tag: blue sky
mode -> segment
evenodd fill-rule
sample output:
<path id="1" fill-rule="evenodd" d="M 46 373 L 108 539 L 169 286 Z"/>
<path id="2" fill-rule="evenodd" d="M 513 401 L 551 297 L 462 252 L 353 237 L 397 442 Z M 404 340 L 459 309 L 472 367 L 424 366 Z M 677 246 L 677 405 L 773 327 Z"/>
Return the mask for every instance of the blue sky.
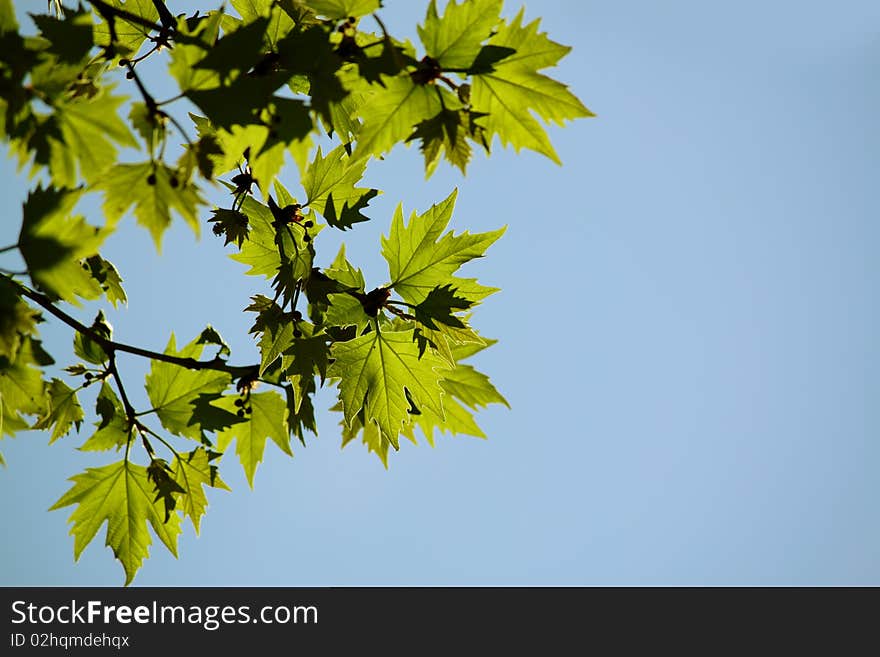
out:
<path id="1" fill-rule="evenodd" d="M 880 9 L 876 2 L 642 2 L 530 2 L 526 17 L 540 17 L 551 37 L 575 49 L 552 74 L 565 82 L 599 117 L 550 131 L 564 167 L 535 155 L 497 149 L 490 160 L 478 156 L 465 179 L 444 165 L 425 183 L 417 150 L 400 148 L 370 169 L 368 181 L 386 192 L 372 203 L 372 222 L 345 235 L 349 255 L 375 286 L 388 280 L 377 246 L 397 202 L 421 211 L 459 187 L 455 229 L 488 230 L 507 224 L 508 232 L 469 273 L 504 289 L 477 310 L 475 325 L 501 342 L 476 358 L 513 406 L 491 408 L 477 417 L 489 439 L 443 438 L 436 447 L 403 445 L 386 470 L 357 444 L 340 451 L 337 415 L 319 413 L 320 436 L 290 459 L 270 445 L 251 492 L 233 455 L 224 459 L 223 476 L 235 491 L 214 494 L 199 538 L 186 529 L 177 561 L 156 544 L 135 585 L 804 584 L 880 584 L 879 403 L 877 216 Z M 198 242 L 181 222 L 166 235 L 163 253 L 157 256 L 146 233 L 128 220 L 104 253 L 121 268 L 131 304 L 109 314 L 119 340 L 162 349 L 171 330 L 187 341 L 210 321 L 232 345 L 235 362 L 252 362 L 255 352 L 241 308 L 267 285 L 242 273 L 207 228 Z M 65 511 L 45 511 L 67 489 L 66 477 L 107 460 L 70 449 L 85 437 L 72 435 L 49 448 L 46 436 L 33 431 L 0 444 L 9 465 L 0 475 L 0 511 L 7 539 L 0 544 L 0 583 L 8 585 L 118 585 L 124 578 L 100 534 L 75 566 Z M 2 244 L 14 243 L 26 181 L 4 160 Z M 386 0 L 383 15 L 394 33 L 413 34 L 421 3 Z M 136 357 L 120 361 L 138 403 L 147 399 L 136 382 L 147 370 Z M 43 332 L 58 361 L 70 353 L 64 331 L 49 321 Z M 319 260 L 328 263 L 340 238 L 326 230 L 318 240 Z M 98 305 L 76 312 L 89 321 Z"/>

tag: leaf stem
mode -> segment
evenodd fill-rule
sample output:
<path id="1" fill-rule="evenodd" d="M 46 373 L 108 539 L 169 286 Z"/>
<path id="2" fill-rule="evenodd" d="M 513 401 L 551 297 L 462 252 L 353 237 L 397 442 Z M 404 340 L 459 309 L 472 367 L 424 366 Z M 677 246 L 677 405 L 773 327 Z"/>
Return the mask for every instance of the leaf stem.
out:
<path id="1" fill-rule="evenodd" d="M 170 98 L 156 103 L 156 107 L 160 107 L 164 105 L 169 104 L 185 97 L 185 93 L 181 93 Z"/>
<path id="2" fill-rule="evenodd" d="M 0 248 L 0 253 L 3 253 L 19 248 L 19 244 L 15 242 L 15 244 L 10 245 Z"/>
<path id="3" fill-rule="evenodd" d="M 108 16 L 115 18 L 121 18 L 127 21 L 152 30 L 160 30 L 161 26 L 140 16 L 123 9 L 114 6 L 107 3 L 102 0 L 86 0 L 109 22 Z"/>
<path id="4" fill-rule="evenodd" d="M 120 395 L 129 423 L 136 424 L 136 413 L 128 398 L 120 375 L 116 364 L 115 349 L 105 349 L 108 356 L 108 366 L 107 370 L 113 378 L 119 391 Z"/>
<path id="5" fill-rule="evenodd" d="M 170 450 L 175 457 L 180 458 L 178 451 L 166 440 L 160 435 L 148 427 L 144 425 L 140 425 L 143 431 L 148 433 L 153 436 L 161 442 L 164 446 Z"/>

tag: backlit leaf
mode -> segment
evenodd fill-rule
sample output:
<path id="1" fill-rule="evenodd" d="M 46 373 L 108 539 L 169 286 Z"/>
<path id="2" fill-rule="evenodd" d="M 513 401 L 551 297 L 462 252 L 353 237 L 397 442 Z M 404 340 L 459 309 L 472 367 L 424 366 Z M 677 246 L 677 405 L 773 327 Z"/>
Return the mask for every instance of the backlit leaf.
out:
<path id="1" fill-rule="evenodd" d="M 180 518 L 175 512 L 165 521 L 165 510 L 161 502 L 155 500 L 154 485 L 149 481 L 146 468 L 126 460 L 90 469 L 69 479 L 75 484 L 49 509 L 54 510 L 73 505 L 78 505 L 68 520 L 73 524 L 70 532 L 74 537 L 74 555 L 77 560 L 102 526 L 107 522 L 106 542 L 125 570 L 125 583 L 130 584 L 148 553 L 152 542 L 147 526 L 148 522 L 154 533 L 176 557 L 177 551 L 177 538 L 180 533 Z"/>

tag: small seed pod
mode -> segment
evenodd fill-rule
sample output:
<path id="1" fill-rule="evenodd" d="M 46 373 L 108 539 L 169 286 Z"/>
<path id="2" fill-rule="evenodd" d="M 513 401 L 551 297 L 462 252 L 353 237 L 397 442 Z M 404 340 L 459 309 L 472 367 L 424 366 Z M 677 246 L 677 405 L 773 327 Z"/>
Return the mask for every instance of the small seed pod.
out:
<path id="1" fill-rule="evenodd" d="M 155 173 L 150 173 L 147 178 L 146 181 L 148 185 L 153 186 L 156 184 L 157 179 Z"/>

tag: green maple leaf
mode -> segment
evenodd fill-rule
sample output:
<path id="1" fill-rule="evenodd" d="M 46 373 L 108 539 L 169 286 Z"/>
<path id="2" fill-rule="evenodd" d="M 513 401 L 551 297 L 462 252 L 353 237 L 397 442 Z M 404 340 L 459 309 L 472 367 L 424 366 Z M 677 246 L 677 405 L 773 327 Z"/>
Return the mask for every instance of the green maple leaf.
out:
<path id="1" fill-rule="evenodd" d="M 259 374 L 262 376 L 266 369 L 278 359 L 283 351 L 292 345 L 294 338 L 294 331 L 297 325 L 291 320 L 286 321 L 280 320 L 265 324 L 262 337 L 259 343 L 261 358 Z"/>
<path id="2" fill-rule="evenodd" d="M 74 352 L 77 356 L 90 363 L 100 365 L 105 364 L 108 360 L 108 356 L 99 342 L 94 340 L 84 333 L 77 331 L 74 336 Z M 107 339 L 112 339 L 113 327 L 107 321 L 102 309 L 98 313 L 90 328 L 98 335 Z"/>
<path id="3" fill-rule="evenodd" d="M 485 439 L 485 434 L 476 423 L 468 407 L 474 410 L 485 407 L 489 404 L 498 403 L 510 408 L 508 402 L 492 384 L 488 377 L 471 366 L 458 362 L 452 369 L 445 371 L 441 386 L 446 394 L 443 399 L 445 416 L 439 417 L 429 409 L 421 409 L 420 413 L 414 417 L 414 425 L 419 427 L 430 444 L 434 444 L 434 430 L 455 435 L 462 434 Z M 471 343 L 452 347 L 453 356 L 460 361 L 495 343 L 494 339 L 481 344 Z M 408 427 L 409 437 L 414 440 L 412 427 Z"/>
<path id="4" fill-rule="evenodd" d="M 248 217 L 239 211 L 228 209 L 216 208 L 212 211 L 213 217 L 208 221 L 215 224 L 212 230 L 217 235 L 224 235 L 225 239 L 224 246 L 234 242 L 240 249 L 249 236 L 249 224 Z"/>
<path id="5" fill-rule="evenodd" d="M 149 481 L 147 468 L 124 460 L 97 468 L 91 468 L 69 479 L 75 483 L 49 510 L 54 510 L 77 504 L 68 521 L 73 523 L 70 533 L 74 536 L 74 555 L 76 560 L 107 520 L 106 542 L 122 565 L 126 575 L 125 585 L 130 584 L 143 561 L 149 554 L 149 547 L 152 542 L 146 523 L 173 555 L 177 556 L 177 538 L 181 530 L 180 516 L 171 514 L 166 522 L 164 506 L 154 499 L 154 485 Z"/>
<path id="6" fill-rule="evenodd" d="M 17 288 L 6 277 L 0 277 L 0 360 L 14 361 L 24 336 L 37 334 L 36 323 L 41 318 L 40 314 L 29 306 L 17 292 Z"/>
<path id="7" fill-rule="evenodd" d="M 138 148 L 138 143 L 118 114 L 118 108 L 127 99 L 109 94 L 110 86 L 104 91 L 91 98 L 78 98 L 72 101 L 55 103 L 54 113 L 41 127 L 40 136 L 48 145 L 48 159 L 42 162 L 38 152 L 37 163 L 47 163 L 55 185 L 73 188 L 79 183 L 79 174 L 88 183 L 94 183 L 117 158 L 117 145 Z"/>
<path id="8" fill-rule="evenodd" d="M 271 103 L 280 100 L 273 95 L 290 77 L 287 71 L 279 71 L 260 76 L 252 76 L 243 74 L 220 86 L 195 90 L 189 90 L 184 93 L 216 126 L 229 129 L 236 125 L 262 124 L 261 112 Z M 229 98 L 235 98 L 237 102 L 229 102 Z"/>
<path id="9" fill-rule="evenodd" d="M 224 155 L 216 137 L 212 135 L 201 136 L 196 142 L 184 145 L 184 151 L 178 161 L 177 168 L 181 172 L 183 181 L 190 181 L 196 168 L 203 178 L 210 181 L 214 180 L 215 164 L 214 157 Z"/>
<path id="10" fill-rule="evenodd" d="M 411 422 L 409 395 L 418 407 L 430 409 L 440 417 L 444 416 L 441 399 L 442 389 L 439 383 L 448 364 L 429 350 L 420 356 L 411 331 L 375 331 L 347 342 L 335 342 L 331 348 L 331 357 L 335 359 L 328 371 L 328 376 L 340 379 L 338 386 L 346 421 L 350 424 L 359 412 L 364 409 L 365 422 L 376 422 L 384 435 L 397 448 L 399 435 L 404 425 Z"/>
<path id="11" fill-rule="evenodd" d="M 476 120 L 486 115 L 463 109 L 457 110 L 443 109 L 439 114 L 420 123 L 407 141 L 419 139 L 421 143 L 420 150 L 424 153 L 426 176 L 430 177 L 436 169 L 442 152 L 448 161 L 465 173 L 472 154 L 472 150 L 469 139 L 475 141 L 488 151 L 488 145 L 485 140 L 483 128 L 476 124 Z"/>
<path id="12" fill-rule="evenodd" d="M 359 211 L 365 208 L 368 202 L 379 193 L 377 189 L 355 187 L 363 176 L 367 162 L 366 158 L 355 162 L 347 154 L 345 145 L 340 145 L 324 157 L 319 145 L 316 155 L 302 179 L 302 185 L 308 200 L 306 204 L 322 215 L 331 226 L 345 230 L 355 223 L 369 220 Z"/>
<path id="13" fill-rule="evenodd" d="M 23 209 L 23 219 L 18 245 L 31 277 L 38 286 L 54 297 L 79 305 L 77 298 L 95 299 L 103 293 L 99 284 L 79 261 L 95 254 L 106 234 L 98 228 L 90 225 L 80 216 L 69 216 L 84 190 L 63 190 L 39 187 L 29 193 Z"/>
<path id="14" fill-rule="evenodd" d="M 231 350 L 229 346 L 216 329 L 214 329 L 211 325 L 207 325 L 205 329 L 200 334 L 196 339 L 196 343 L 202 345 L 211 345 L 219 347 L 217 352 L 215 358 L 229 357 L 231 354 Z"/>
<path id="15" fill-rule="evenodd" d="M 375 422 L 364 423 L 364 415 L 363 410 L 352 418 L 350 425 L 344 418 L 340 423 L 342 434 L 342 444 L 343 448 L 360 436 L 362 443 L 366 446 L 368 451 L 376 454 L 387 470 L 388 466 L 388 454 L 392 444 L 383 434 Z M 342 411 L 343 407 L 341 401 L 329 410 L 334 411 Z"/>
<path id="16" fill-rule="evenodd" d="M 374 155 L 380 155 L 388 151 L 397 143 L 405 140 L 410 136 L 417 125 L 436 115 L 443 109 L 438 92 L 444 94 L 443 90 L 433 85 L 416 85 L 409 75 L 383 79 L 385 87 L 375 90 L 358 112 L 364 122 L 357 136 L 357 146 L 352 156 L 355 161 Z"/>
<path id="17" fill-rule="evenodd" d="M 517 152 L 523 147 L 545 155 L 556 163 L 561 163 L 544 129 L 534 117 L 533 112 L 545 121 L 563 125 L 564 120 L 594 116 L 564 85 L 538 72 L 542 68 L 554 65 L 570 49 L 549 40 L 544 33 L 538 33 L 539 20 L 522 27 L 523 10 L 511 23 L 504 22 L 489 42 L 489 47 L 505 49 L 505 56 L 474 76 L 471 100 L 474 110 L 489 114 L 482 121 L 489 142 L 497 134 L 503 145 L 511 144 Z M 506 55 L 507 49 L 516 52 Z"/>
<path id="18" fill-rule="evenodd" d="M 492 403 L 498 403 L 510 408 L 509 403 L 492 384 L 487 376 L 470 365 L 459 363 L 453 370 L 444 373 L 444 378 L 441 384 L 443 388 L 450 396 L 454 397 L 473 409 L 484 407 Z"/>
<path id="19" fill-rule="evenodd" d="M 278 0 L 232 0 L 232 5 L 242 18 L 244 23 L 252 23 L 260 18 L 268 16 L 269 20 L 264 30 L 264 43 L 269 50 L 274 50 L 277 46 L 278 42 L 296 27 L 294 20 L 285 12 L 276 6 Z"/>
<path id="20" fill-rule="evenodd" d="M 118 53 L 127 57 L 136 53 L 150 33 L 149 28 L 121 17 L 116 17 L 113 22 L 116 40 L 115 45 Z M 152 0 L 104 0 L 109 4 L 118 9 L 123 9 L 129 13 L 154 23 L 158 21 L 159 15 Z M 94 40 L 96 46 L 108 46 L 111 42 L 111 31 L 108 22 L 103 20 L 94 26 Z"/>
<path id="21" fill-rule="evenodd" d="M 467 298 L 456 296 L 456 291 L 450 284 L 433 288 L 428 294 L 423 301 L 414 307 L 415 319 L 430 329 L 438 330 L 437 323 L 464 329 L 465 325 L 461 318 L 457 317 L 454 313 L 470 308 L 473 304 Z"/>
<path id="22" fill-rule="evenodd" d="M 234 72 L 242 73 L 249 70 L 257 63 L 264 52 L 263 44 L 269 19 L 263 16 L 254 16 L 253 21 L 240 24 L 236 29 L 228 31 L 205 52 L 203 58 L 192 66 L 198 69 L 208 69 L 216 71 L 220 74 L 221 79 L 226 79 Z"/>
<path id="23" fill-rule="evenodd" d="M 277 276 L 283 265 L 287 284 L 291 284 L 310 275 L 314 253 L 313 242 L 304 242 L 304 230 L 298 226 L 283 226 L 279 229 L 275 225 L 275 220 L 269 207 L 248 196 L 244 201 L 240 211 L 247 216 L 250 232 L 239 253 L 230 255 L 233 260 L 250 266 L 247 275 L 271 277 Z M 313 238 L 324 227 L 316 224 L 308 231 Z M 284 208 L 283 201 L 278 202 Z"/>
<path id="24" fill-rule="evenodd" d="M 114 223 L 133 205 L 137 222 L 149 230 L 153 238 L 157 251 L 161 251 L 162 236 L 172 222 L 172 211 L 179 213 L 198 236 L 200 230 L 196 208 L 204 202 L 194 186 L 179 179 L 174 171 L 165 165 L 147 161 L 139 164 L 115 164 L 94 187 L 105 192 L 105 199 L 102 207 L 109 220 Z"/>
<path id="25" fill-rule="evenodd" d="M 51 430 L 50 444 L 68 433 L 75 424 L 78 431 L 84 418 L 84 412 L 77 399 L 77 391 L 71 388 L 60 379 L 53 378 L 46 388 L 48 412 L 33 427 L 34 429 Z"/>
<path id="26" fill-rule="evenodd" d="M 452 215 L 457 191 L 453 191 L 445 200 L 418 216 L 413 211 L 408 225 L 404 224 L 402 208 L 397 206 L 388 238 L 382 237 L 382 254 L 388 263 L 391 281 L 389 286 L 405 300 L 414 304 L 422 303 L 434 289 L 442 285 L 450 285 L 457 289 L 457 296 L 474 304 L 498 290 L 480 285 L 473 279 L 465 279 L 453 275 L 461 265 L 484 254 L 485 250 L 505 232 L 504 228 L 491 232 L 472 234 L 466 231 L 458 236 L 450 232 L 443 234 Z"/>
<path id="27" fill-rule="evenodd" d="M 266 148 L 269 138 L 269 129 L 262 125 L 232 126 L 229 130 L 215 127 L 209 119 L 193 114 L 189 114 L 196 125 L 201 138 L 212 138 L 220 152 L 211 153 L 206 157 L 212 164 L 213 171 L 217 173 L 225 173 L 234 169 L 246 159 L 253 175 L 264 194 L 267 194 L 270 188 L 269 184 L 282 167 L 284 159 L 284 144 L 278 143 Z"/>
<path id="28" fill-rule="evenodd" d="M 44 394 L 45 386 L 40 370 L 33 366 L 44 364 L 39 343 L 32 338 L 23 338 L 13 361 L 0 357 L 0 435 L 13 435 L 17 432 L 30 427 L 21 415 L 44 415 L 47 411 L 47 401 Z"/>
<path id="29" fill-rule="evenodd" d="M 55 54 L 59 61 L 65 63 L 78 64 L 89 52 L 93 46 L 93 26 L 91 14 L 81 9 L 75 10 L 65 10 L 61 19 L 46 15 L 30 14 L 31 18 L 40 30 L 41 36 L 49 41 L 49 45 L 45 52 Z"/>
<path id="30" fill-rule="evenodd" d="M 329 365 L 329 352 L 328 336 L 323 333 L 315 333 L 314 327 L 302 321 L 299 325 L 300 335 L 292 338 L 289 344 L 283 351 L 281 355 L 281 368 L 284 375 L 292 384 L 293 398 L 291 408 L 293 414 L 299 413 L 303 402 L 314 389 L 315 376 L 319 375 L 322 385 L 326 378 Z"/>
<path id="31" fill-rule="evenodd" d="M 380 0 L 303 0 L 303 4 L 313 10 L 316 14 L 326 17 L 330 19 L 339 20 L 349 17 L 360 17 L 371 13 L 379 9 L 381 5 Z"/>
<path id="32" fill-rule="evenodd" d="M 431 0 L 427 11 L 424 26 L 418 26 L 418 33 L 428 55 L 439 62 L 444 69 L 468 69 L 473 63 L 481 49 L 483 43 L 492 33 L 499 21 L 503 0 L 469 0 L 459 4 L 452 0 L 447 5 L 442 18 L 438 14 L 435 0 Z"/>
<path id="33" fill-rule="evenodd" d="M 189 453 L 176 456 L 172 468 L 175 481 L 183 488 L 184 494 L 179 499 L 181 511 L 185 517 L 189 517 L 198 535 L 200 528 L 200 519 L 205 513 L 208 505 L 208 501 L 203 487 L 207 486 L 225 490 L 231 490 L 219 476 L 217 466 L 211 463 L 221 455 L 199 447 Z"/>
<path id="34" fill-rule="evenodd" d="M 224 15 L 220 10 L 212 13 L 202 21 L 190 29 L 185 20 L 178 21 L 178 35 L 187 35 L 191 41 L 182 43 L 178 41 L 170 52 L 169 71 L 177 82 L 182 93 L 193 90 L 216 88 L 220 83 L 220 74 L 215 70 L 208 68 L 195 66 L 205 57 L 207 51 L 214 46 L 218 38 L 221 20 Z"/>
<path id="35" fill-rule="evenodd" d="M 236 454 L 238 455 L 249 484 L 252 489 L 254 476 L 258 465 L 263 459 L 266 441 L 270 439 L 285 453 L 292 456 L 288 423 L 288 407 L 285 400 L 275 391 L 251 394 L 245 398 L 241 407 L 235 405 L 235 401 L 243 398 L 238 396 L 226 396 L 214 402 L 217 407 L 236 413 L 247 408 L 251 409 L 250 413 L 243 412 L 245 421 L 233 425 L 218 434 L 218 446 L 224 451 L 232 441 L 236 442 Z"/>
<path id="36" fill-rule="evenodd" d="M 160 458 L 153 458 L 147 469 L 148 480 L 153 483 L 156 494 L 154 501 L 162 501 L 165 511 L 164 523 L 167 523 L 177 504 L 176 495 L 185 494 L 186 490 L 179 485 L 172 476 L 172 471 L 165 460 Z"/>
<path id="37" fill-rule="evenodd" d="M 131 433 L 131 429 L 121 402 L 111 387 L 104 380 L 96 400 L 96 412 L 102 419 L 95 424 L 97 430 L 78 449 L 82 451 L 105 451 L 111 449 L 120 449 L 128 444 Z"/>
<path id="38" fill-rule="evenodd" d="M 188 369 L 174 364 L 153 360 L 150 371 L 146 377 L 145 387 L 151 403 L 164 428 L 172 433 L 200 441 L 202 432 L 201 419 L 196 407 L 200 395 L 211 395 L 218 397 L 231 382 L 230 374 L 221 371 Z M 164 353 L 182 358 L 198 359 L 202 353 L 205 343 L 200 343 L 197 338 L 177 352 L 175 338 L 172 334 Z"/>
<path id="39" fill-rule="evenodd" d="M 118 303 L 127 303 L 127 296 L 121 284 L 123 280 L 113 263 L 96 254 L 85 259 L 84 264 L 88 267 L 88 271 L 101 287 L 107 299 L 116 308 Z"/>
<path id="40" fill-rule="evenodd" d="M 305 435 L 306 430 L 317 436 L 317 429 L 312 398 L 316 390 L 313 379 L 303 394 L 297 395 L 291 386 L 285 388 L 288 411 L 288 426 L 291 437 L 296 437 L 302 445 L 306 446 Z"/>

